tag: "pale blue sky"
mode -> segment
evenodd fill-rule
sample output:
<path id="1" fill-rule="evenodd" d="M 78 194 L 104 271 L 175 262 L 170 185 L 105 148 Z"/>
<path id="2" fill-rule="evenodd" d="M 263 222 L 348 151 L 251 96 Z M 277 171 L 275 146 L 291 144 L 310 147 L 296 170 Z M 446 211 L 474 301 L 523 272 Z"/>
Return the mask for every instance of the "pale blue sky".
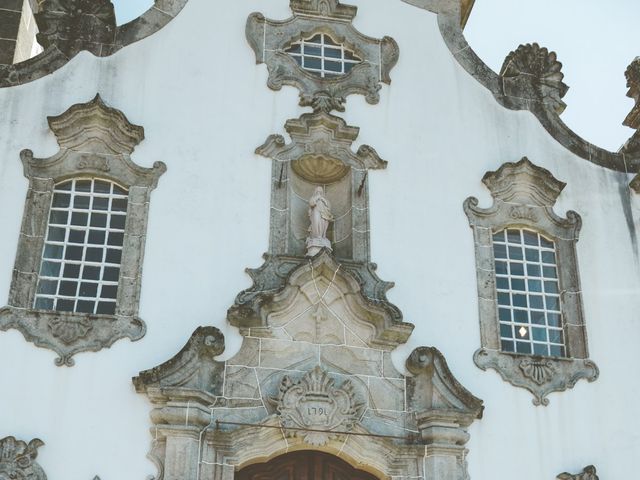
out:
<path id="1" fill-rule="evenodd" d="M 571 87 L 564 100 L 569 105 L 561 117 L 572 129 L 592 143 L 616 151 L 634 131 L 620 125 L 634 103 L 626 97 L 625 67 L 640 53 L 640 46 L 637 41 L 637 22 L 640 17 L 640 0 L 476 0 L 465 34 L 471 46 L 484 61 L 495 71 L 499 70 L 506 55 L 520 44 L 535 42 L 557 52 L 558 58 L 563 64 L 564 80 Z M 114 0 L 119 24 L 125 23 L 141 14 L 153 4 L 153 0 Z M 284 2 L 288 0 L 265 0 L 263 11 L 268 12 L 268 2 Z"/>

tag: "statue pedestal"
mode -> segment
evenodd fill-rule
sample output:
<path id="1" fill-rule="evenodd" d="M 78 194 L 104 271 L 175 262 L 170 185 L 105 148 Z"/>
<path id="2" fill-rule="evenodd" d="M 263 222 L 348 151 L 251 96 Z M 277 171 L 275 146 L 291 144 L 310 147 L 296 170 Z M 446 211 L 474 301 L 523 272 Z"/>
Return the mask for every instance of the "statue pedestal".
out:
<path id="1" fill-rule="evenodd" d="M 332 252 L 331 242 L 325 238 L 307 238 L 306 243 L 307 250 L 306 255 L 308 257 L 312 257 L 319 253 L 323 247 Z"/>

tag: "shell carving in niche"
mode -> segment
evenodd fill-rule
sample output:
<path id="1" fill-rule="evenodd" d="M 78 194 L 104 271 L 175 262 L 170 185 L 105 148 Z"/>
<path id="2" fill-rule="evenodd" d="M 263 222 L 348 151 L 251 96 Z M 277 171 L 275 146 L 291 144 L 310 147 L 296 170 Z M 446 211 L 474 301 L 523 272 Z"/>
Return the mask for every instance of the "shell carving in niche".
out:
<path id="1" fill-rule="evenodd" d="M 292 168 L 297 175 L 309 182 L 316 184 L 327 184 L 334 183 L 345 177 L 349 172 L 349 167 L 343 163 L 335 159 L 328 157 L 316 155 L 306 155 L 291 163 Z"/>

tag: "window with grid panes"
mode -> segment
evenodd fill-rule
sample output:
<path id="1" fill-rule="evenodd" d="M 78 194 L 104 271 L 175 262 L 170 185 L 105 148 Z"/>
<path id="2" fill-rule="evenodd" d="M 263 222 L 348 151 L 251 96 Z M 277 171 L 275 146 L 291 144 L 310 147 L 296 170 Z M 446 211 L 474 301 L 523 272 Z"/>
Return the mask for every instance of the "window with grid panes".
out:
<path id="1" fill-rule="evenodd" d="M 309 39 L 304 39 L 298 42 L 293 43 L 286 51 L 302 68 L 323 78 L 330 77 L 334 77 L 349 73 L 354 66 L 363 60 L 342 45 L 333 41 L 329 35 L 322 33 L 316 35 Z"/>
<path id="2" fill-rule="evenodd" d="M 565 356 L 565 351 L 555 246 L 554 242 L 534 231 L 515 228 L 509 228 L 493 234 L 493 239 L 500 338 L 502 351 L 548 356 Z"/>
<path id="3" fill-rule="evenodd" d="M 57 184 L 54 189 L 34 305 L 36 309 L 113 315 L 115 311 L 128 200 L 128 192 L 113 182 L 104 180 L 79 178 Z"/>

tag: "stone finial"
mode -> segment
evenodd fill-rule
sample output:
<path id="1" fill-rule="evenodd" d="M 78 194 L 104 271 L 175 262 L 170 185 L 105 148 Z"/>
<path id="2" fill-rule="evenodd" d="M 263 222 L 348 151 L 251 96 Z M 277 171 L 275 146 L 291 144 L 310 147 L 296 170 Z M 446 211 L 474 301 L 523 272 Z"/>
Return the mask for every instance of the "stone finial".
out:
<path id="1" fill-rule="evenodd" d="M 33 480 L 46 480 L 47 477 L 42 469 L 35 461 L 38 453 L 37 450 L 45 444 L 39 439 L 33 439 L 27 444 L 26 442 L 17 440 L 11 436 L 0 440 L 0 478 L 16 479 L 21 478 Z"/>
<path id="2" fill-rule="evenodd" d="M 107 50 L 115 44 L 116 22 L 114 7 L 110 0 L 46 0 L 42 3 L 40 12 L 35 14 L 35 18 L 39 31 L 37 38 L 38 42 L 45 48 L 55 45 L 66 57 L 72 57 L 82 50 L 87 50 L 98 56 L 108 54 Z"/>
<path id="3" fill-rule="evenodd" d="M 500 72 L 503 82 L 504 94 L 507 96 L 539 102 L 559 114 L 564 111 L 566 105 L 561 99 L 567 92 L 569 87 L 562 81 L 565 75 L 561 72 L 562 64 L 557 60 L 556 52 L 549 52 L 547 48 L 541 47 L 536 43 L 522 45 L 507 55 Z"/>
<path id="4" fill-rule="evenodd" d="M 600 480 L 596 473 L 596 468 L 592 465 L 588 465 L 590 466 L 585 467 L 582 472 L 577 474 L 563 473 L 559 474 L 556 478 L 558 480 Z"/>
<path id="5" fill-rule="evenodd" d="M 627 126 L 636 130 L 640 129 L 640 57 L 636 57 L 631 64 L 630 64 L 625 72 L 625 76 L 627 80 L 627 85 L 628 89 L 627 96 L 634 100 L 635 104 L 631 111 L 624 120 L 623 125 Z"/>

